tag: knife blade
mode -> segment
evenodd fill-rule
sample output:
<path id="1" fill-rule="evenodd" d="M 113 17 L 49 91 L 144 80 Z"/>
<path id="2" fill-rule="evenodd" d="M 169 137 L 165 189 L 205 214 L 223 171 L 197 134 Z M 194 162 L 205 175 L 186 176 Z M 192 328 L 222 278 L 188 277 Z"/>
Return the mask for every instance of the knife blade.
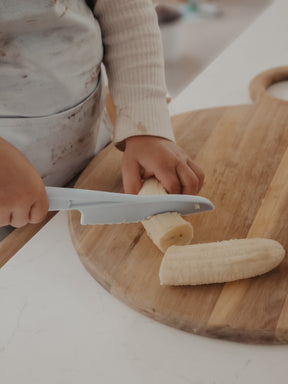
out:
<path id="1" fill-rule="evenodd" d="M 129 194 L 100 191 L 71 188 L 46 187 L 46 191 L 49 201 L 49 211 L 68 210 L 79 210 L 81 213 L 81 224 L 85 225 L 127 223 L 141 221 L 151 216 L 167 212 L 178 212 L 182 215 L 186 215 L 213 210 L 214 207 L 211 201 L 204 197 L 191 195 L 179 195 L 175 194 L 142 196 Z"/>

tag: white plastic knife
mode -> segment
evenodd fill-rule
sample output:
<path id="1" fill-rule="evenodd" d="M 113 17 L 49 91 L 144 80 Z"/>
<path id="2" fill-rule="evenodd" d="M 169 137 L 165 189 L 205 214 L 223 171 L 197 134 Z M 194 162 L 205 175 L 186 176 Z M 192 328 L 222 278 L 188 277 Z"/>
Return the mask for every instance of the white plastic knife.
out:
<path id="1" fill-rule="evenodd" d="M 121 223 L 138 222 L 154 215 L 167 212 L 178 212 L 182 215 L 186 215 L 213 210 L 214 206 L 207 198 L 191 195 L 175 195 L 171 194 L 163 195 L 154 195 L 144 196 L 120 193 L 115 193 L 100 191 L 69 188 L 46 187 L 46 191 L 49 199 L 49 211 L 68 210 L 79 210 L 81 213 L 81 224 L 106 224 Z"/>

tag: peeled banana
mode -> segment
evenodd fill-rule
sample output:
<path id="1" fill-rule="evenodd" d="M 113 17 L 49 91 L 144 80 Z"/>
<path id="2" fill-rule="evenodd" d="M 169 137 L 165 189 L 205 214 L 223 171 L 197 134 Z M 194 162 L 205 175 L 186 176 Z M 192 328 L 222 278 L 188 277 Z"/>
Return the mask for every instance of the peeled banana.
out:
<path id="1" fill-rule="evenodd" d="M 188 221 L 184 220 L 180 214 L 176 212 L 169 212 L 150 217 L 142 221 L 142 223 L 147 233 L 147 234 L 154 243 L 163 253 L 172 245 L 185 245 L 190 244 L 193 238 L 193 227 Z M 159 182 L 155 178 L 151 178 L 145 181 L 138 195 L 147 195 L 166 194 L 165 190 Z"/>
<path id="2" fill-rule="evenodd" d="M 279 242 L 269 239 L 256 238 L 252 239 L 241 239 L 229 240 L 218 242 L 198 244 L 182 246 L 171 246 L 166 252 L 162 260 L 159 273 L 160 281 L 160 285 L 196 285 L 227 282 L 251 277 L 266 273 L 276 267 L 283 259 L 285 255 L 285 250 Z"/>

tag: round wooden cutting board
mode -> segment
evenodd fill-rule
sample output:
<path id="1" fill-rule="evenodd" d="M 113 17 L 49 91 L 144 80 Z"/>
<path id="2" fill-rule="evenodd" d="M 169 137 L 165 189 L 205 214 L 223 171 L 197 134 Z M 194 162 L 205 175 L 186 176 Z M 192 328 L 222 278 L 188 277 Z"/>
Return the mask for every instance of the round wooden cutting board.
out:
<path id="1" fill-rule="evenodd" d="M 212 212 L 185 217 L 193 224 L 195 233 L 193 243 L 220 241 L 228 239 L 260 237 L 271 238 L 280 242 L 288 251 L 288 103 L 270 96 L 265 89 L 273 83 L 288 78 L 288 67 L 280 67 L 259 75 L 251 82 L 250 91 L 255 104 L 249 105 L 209 109 L 190 112 L 173 117 L 173 124 L 177 142 L 205 172 L 205 182 L 200 194 L 211 200 L 217 208 Z M 288 255 L 276 269 L 262 276 L 230 283 L 179 287 L 159 285 L 159 267 L 163 256 L 147 236 L 141 224 L 129 224 L 80 226 L 80 215 L 77 211 L 69 212 L 69 224 L 72 240 L 81 260 L 91 275 L 106 289 L 117 298 L 141 313 L 170 326 L 201 335 L 251 343 L 288 343 Z M 81 175 L 75 187 L 116 192 L 122 192 L 121 169 L 122 153 L 110 145 L 97 155 Z"/>

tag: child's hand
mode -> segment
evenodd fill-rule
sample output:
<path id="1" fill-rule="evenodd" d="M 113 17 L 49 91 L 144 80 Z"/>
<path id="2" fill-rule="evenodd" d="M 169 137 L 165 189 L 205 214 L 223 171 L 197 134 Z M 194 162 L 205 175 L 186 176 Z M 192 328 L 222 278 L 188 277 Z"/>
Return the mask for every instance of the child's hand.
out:
<path id="1" fill-rule="evenodd" d="M 42 179 L 34 168 L 24 155 L 8 142 L 0 137 L 0 226 L 11 225 L 15 227 L 21 227 L 29 223 L 37 223 L 43 220 L 47 213 L 49 204 L 44 185 Z"/>
<path id="2" fill-rule="evenodd" d="M 201 169 L 196 165 L 192 161 L 181 148 L 177 146 L 174 142 L 159 137 L 151 136 L 134 136 L 127 139 L 125 149 L 122 166 L 122 173 L 124 189 L 125 193 L 137 194 L 142 186 L 141 178 L 145 179 L 150 177 L 155 176 L 168 193 L 177 194 L 197 194 L 201 189 L 204 179 L 204 175 Z"/>

